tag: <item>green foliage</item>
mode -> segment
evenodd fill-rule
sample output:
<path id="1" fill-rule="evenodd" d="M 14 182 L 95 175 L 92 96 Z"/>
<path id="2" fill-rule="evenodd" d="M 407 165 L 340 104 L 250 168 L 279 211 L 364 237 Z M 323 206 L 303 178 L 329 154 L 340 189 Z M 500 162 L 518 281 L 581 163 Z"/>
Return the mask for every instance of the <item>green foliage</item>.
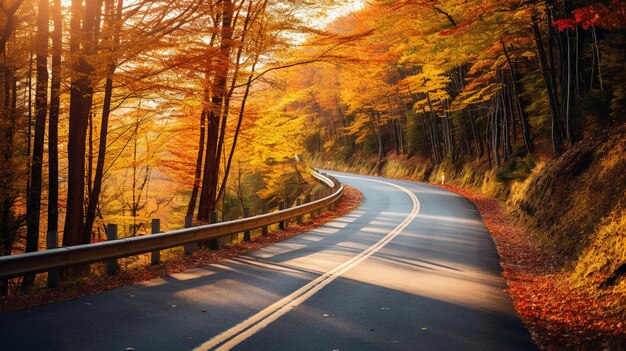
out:
<path id="1" fill-rule="evenodd" d="M 606 35 L 600 46 L 602 54 L 601 68 L 603 73 L 604 85 L 608 88 L 609 92 L 607 95 L 608 100 L 609 115 L 611 118 L 611 122 L 621 122 L 626 121 L 626 88 L 624 82 L 626 82 L 626 69 L 625 65 L 626 45 L 626 35 L 622 32 L 612 32 Z"/>
<path id="2" fill-rule="evenodd" d="M 271 199 L 271 203 L 277 206 L 280 200 L 285 200 L 288 204 L 292 204 L 297 198 L 306 192 L 307 184 L 303 182 L 298 177 L 295 172 L 290 172 L 288 173 L 284 173 L 280 178 L 280 182 L 276 186 L 274 190 L 275 195 Z"/>
<path id="3" fill-rule="evenodd" d="M 372 132 L 367 132 L 369 133 L 364 134 L 362 139 L 360 143 L 359 144 L 360 148 L 364 154 L 369 155 L 374 155 L 378 152 L 377 145 L 376 135 Z"/>
<path id="4" fill-rule="evenodd" d="M 598 90 L 593 90 L 581 95 L 577 100 L 577 113 L 582 119 L 585 129 L 589 133 L 594 134 L 606 127 L 609 121 L 606 116 L 608 116 L 609 112 L 604 101 L 603 94 Z"/>
<path id="5" fill-rule="evenodd" d="M 355 150 L 355 144 L 353 143 L 348 143 L 348 145 L 343 145 L 339 146 L 337 156 L 340 161 L 344 162 L 348 161 L 354 156 Z"/>
<path id="6" fill-rule="evenodd" d="M 535 162 L 529 157 L 521 157 L 517 156 L 510 159 L 503 164 L 496 172 L 496 181 L 501 182 L 507 182 L 507 181 L 524 179 L 530 175 L 535 166 Z"/>
<path id="7" fill-rule="evenodd" d="M 305 137 L 303 142 L 303 146 L 306 151 L 310 154 L 315 154 L 318 152 L 319 146 L 320 134 L 321 133 L 317 132 L 316 133 L 310 134 Z"/>
<path id="8" fill-rule="evenodd" d="M 529 123 L 534 131 L 541 131 L 540 134 L 548 134 L 550 126 L 550 115 L 548 98 L 543 78 L 539 72 L 533 72 L 524 76 L 524 77 L 521 81 L 523 85 L 524 93 L 521 95 L 524 100 L 529 102 L 526 107 L 526 111 L 529 116 Z"/>
<path id="9" fill-rule="evenodd" d="M 423 121 L 423 115 L 418 115 L 414 112 L 411 112 L 408 117 L 407 128 L 407 135 L 408 149 L 409 155 L 423 155 L 428 154 L 428 147 L 427 136 L 424 132 Z"/>

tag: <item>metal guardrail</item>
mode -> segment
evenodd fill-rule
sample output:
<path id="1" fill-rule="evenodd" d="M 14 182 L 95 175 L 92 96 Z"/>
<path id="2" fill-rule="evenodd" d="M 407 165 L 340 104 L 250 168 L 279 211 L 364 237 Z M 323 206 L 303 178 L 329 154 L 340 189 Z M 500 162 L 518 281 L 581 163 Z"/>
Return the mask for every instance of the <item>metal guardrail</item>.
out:
<path id="1" fill-rule="evenodd" d="M 256 216 L 232 221 L 211 224 L 137 237 L 128 238 L 96 243 L 72 246 L 0 257 L 0 278 L 9 278 L 31 273 L 38 273 L 68 267 L 73 265 L 99 262 L 107 260 L 137 255 L 217 238 L 250 230 L 296 218 L 331 205 L 340 198 L 344 190 L 343 186 L 334 177 L 318 173 L 314 171 L 312 176 L 331 188 L 331 194 L 321 199 L 290 208 Z"/>

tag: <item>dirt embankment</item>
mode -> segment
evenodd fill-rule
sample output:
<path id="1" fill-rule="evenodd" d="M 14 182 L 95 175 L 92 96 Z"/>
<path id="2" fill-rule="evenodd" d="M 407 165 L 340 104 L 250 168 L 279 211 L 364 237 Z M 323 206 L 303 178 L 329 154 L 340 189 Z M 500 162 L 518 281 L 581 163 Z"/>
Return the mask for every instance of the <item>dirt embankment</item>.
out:
<path id="1" fill-rule="evenodd" d="M 514 160 L 520 165 L 532 165 L 523 177 L 517 176 L 518 168 L 505 175 L 507 163 L 498 172 L 489 169 L 485 163 L 476 161 L 460 164 L 444 164 L 434 167 L 421 160 L 388 157 L 379 175 L 417 180 L 440 184 L 443 177 L 450 189 L 461 193 L 476 203 L 498 245 L 506 278 L 518 312 L 531 331 L 539 346 L 545 350 L 576 349 L 623 350 L 626 346 L 626 125 L 599 136 L 586 139 L 576 144 L 558 158 L 533 159 L 529 158 Z M 364 162 L 356 167 L 334 165 L 337 169 L 368 173 L 373 169 Z"/>
<path id="2" fill-rule="evenodd" d="M 456 173 L 454 181 L 461 186 L 475 190 L 464 194 L 477 204 L 498 246 L 507 281 L 518 312 L 531 331 L 540 348 L 546 350 L 576 349 L 583 350 L 624 350 L 626 344 L 626 126 L 599 137 L 579 142 L 560 157 L 546 162 L 539 162 L 526 179 L 503 183 L 494 182 L 494 173 L 469 171 L 466 166 Z M 479 190 L 496 195 L 504 201 L 506 211 L 516 219 L 507 221 L 505 211 L 488 199 L 475 194 Z"/>

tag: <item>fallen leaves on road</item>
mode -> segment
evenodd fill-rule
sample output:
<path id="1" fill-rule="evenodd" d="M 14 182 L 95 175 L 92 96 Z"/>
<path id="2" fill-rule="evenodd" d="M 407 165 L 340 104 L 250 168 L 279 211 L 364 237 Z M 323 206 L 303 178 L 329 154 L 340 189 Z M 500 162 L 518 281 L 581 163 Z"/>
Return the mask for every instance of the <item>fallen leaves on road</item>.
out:
<path id="1" fill-rule="evenodd" d="M 531 332 L 540 349 L 545 350 L 626 350 L 626 315 L 624 306 L 616 306 L 619 297 L 611 290 L 601 290 L 589 287 L 579 287 L 574 284 L 571 271 L 561 269 L 563 258 L 556 253 L 542 247 L 506 214 L 498 200 L 451 186 L 441 186 L 464 196 L 474 203 L 480 212 L 496 244 L 504 271 L 503 275 L 507 282 L 518 313 Z"/>
<path id="2" fill-rule="evenodd" d="M 79 281 L 65 284 L 55 289 L 42 288 L 0 299 L 0 313 L 4 313 L 32 308 L 50 303 L 59 302 L 83 296 L 91 295 L 99 292 L 156 278 L 169 275 L 235 257 L 261 248 L 270 244 L 284 240 L 315 228 L 351 212 L 360 206 L 362 199 L 362 194 L 354 188 L 344 185 L 344 194 L 333 210 L 326 211 L 310 220 L 299 225 L 293 224 L 285 229 L 274 232 L 267 236 L 260 236 L 247 242 L 227 246 L 218 250 L 199 250 L 191 255 L 167 261 L 155 266 L 145 266 L 121 271 L 113 276 L 92 276 Z"/>

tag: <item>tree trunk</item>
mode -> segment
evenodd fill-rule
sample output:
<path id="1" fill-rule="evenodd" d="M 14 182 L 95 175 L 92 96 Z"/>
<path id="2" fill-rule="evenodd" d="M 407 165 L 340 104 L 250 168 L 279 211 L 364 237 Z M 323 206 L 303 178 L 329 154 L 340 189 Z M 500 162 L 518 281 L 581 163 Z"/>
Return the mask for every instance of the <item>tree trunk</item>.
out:
<path id="1" fill-rule="evenodd" d="M 62 25 L 63 19 L 61 11 L 61 0 L 54 0 L 52 7 L 52 13 L 54 28 L 52 35 L 52 60 L 51 83 L 51 92 L 49 114 L 48 149 L 48 161 L 49 165 L 48 184 L 48 204 L 47 221 L 48 223 L 47 232 L 58 232 L 58 163 L 58 125 L 60 102 L 61 76 L 62 35 Z"/>
<path id="2" fill-rule="evenodd" d="M 491 128 L 492 118 L 491 113 L 485 117 L 487 117 L 486 125 L 485 138 L 485 144 L 487 152 L 487 155 L 488 167 L 491 171 L 492 167 L 491 157 L 492 143 L 492 139 L 491 134 L 492 126 Z"/>
<path id="3" fill-rule="evenodd" d="M 72 78 L 70 90 L 69 128 L 68 149 L 68 181 L 67 208 L 63 239 L 63 245 L 67 246 L 90 243 L 90 234 L 84 232 L 85 159 L 86 147 L 86 137 L 89 114 L 91 110 L 93 98 L 93 89 L 90 77 L 95 69 L 89 64 L 87 59 L 93 52 L 94 48 L 96 21 L 99 10 L 99 0 L 86 0 L 86 7 L 81 0 L 72 0 L 72 14 L 70 28 L 70 54 L 77 58 L 72 68 L 76 72 Z"/>
<path id="4" fill-rule="evenodd" d="M 17 121 L 19 114 L 15 113 L 16 109 L 16 105 L 17 83 L 14 74 L 15 70 L 8 65 L 0 64 L 3 75 L 2 103 L 0 106 L 0 121 L 7 123 L 0 124 L 0 130 L 2 133 L 3 143 L 0 143 L 0 161 L 2 165 L 0 171 L 0 256 L 12 254 L 11 253 L 21 222 L 15 211 L 15 204 L 18 196 L 13 185 L 17 182 L 15 162 L 13 151 L 13 144 L 16 131 Z M 9 283 L 8 279 L 3 279 L 0 283 L 0 294 L 5 297 L 9 291 Z"/>
<path id="5" fill-rule="evenodd" d="M 210 221 L 210 213 L 215 210 L 217 199 L 217 189 L 220 167 L 221 147 L 218 143 L 220 136 L 219 132 L 221 131 L 220 120 L 224 112 L 222 104 L 226 93 L 227 84 L 227 80 L 230 64 L 230 54 L 232 50 L 232 43 L 233 29 L 232 25 L 234 7 L 232 1 L 226 0 L 222 4 L 222 16 L 221 41 L 215 79 L 216 84 L 212 87 L 213 95 L 211 99 L 211 107 L 208 112 L 207 146 L 205 157 L 203 177 L 197 216 L 198 220 L 205 222 Z"/>
<path id="6" fill-rule="evenodd" d="M 85 217 L 85 222 L 84 233 L 91 237 L 93 226 L 96 216 L 96 210 L 98 206 L 102 185 L 107 147 L 108 127 L 111 110 L 111 103 L 113 91 L 113 78 L 116 68 L 115 62 L 111 61 L 109 64 L 105 86 L 100 129 L 100 135 L 98 149 L 98 156 L 95 173 L 93 181 L 93 185 L 89 192 L 87 210 Z M 119 33 L 121 24 L 122 17 L 123 1 L 119 0 L 116 7 L 113 0 L 107 0 L 105 10 L 107 14 L 108 26 L 115 29 L 113 36 L 113 46 L 110 50 L 112 55 L 120 41 L 120 37 Z"/>
<path id="7" fill-rule="evenodd" d="M 573 100 L 572 77 L 572 54 L 571 45 L 570 30 L 566 29 L 567 52 L 565 81 L 564 98 L 565 130 L 565 135 L 567 144 L 571 146 L 573 144 L 574 140 L 572 133 L 571 118 L 571 113 Z"/>
<path id="8" fill-rule="evenodd" d="M 3 32 L 0 36 L 0 55 L 4 54 L 6 49 L 6 45 L 16 27 L 17 27 L 19 22 L 19 18 L 15 14 L 24 1 L 25 0 L 15 0 L 12 5 L 4 9 L 5 16 L 5 21 L 4 25 L 5 27 Z M 3 0 L 3 4 L 5 3 Z"/>
<path id="9" fill-rule="evenodd" d="M 222 197 L 226 189 L 226 186 L 232 162 L 234 155 L 244 116 L 247 99 L 248 98 L 255 69 L 259 59 L 259 55 L 256 55 L 251 68 L 246 87 L 242 100 L 237 123 L 230 152 L 226 164 L 223 179 L 221 185 L 219 189 L 217 198 Z M 297 164 L 296 167 L 296 172 L 297 170 Z"/>
<path id="10" fill-rule="evenodd" d="M 551 115 L 551 137 L 553 149 L 555 156 L 559 156 L 561 153 L 560 129 L 559 120 L 559 112 L 555 88 L 553 84 L 547 63 L 546 55 L 542 41 L 537 18 L 533 16 L 532 24 L 532 28 L 538 56 L 539 64 L 547 90 Z"/>
<path id="11" fill-rule="evenodd" d="M 482 139 L 476 125 L 475 115 L 474 111 L 472 107 L 470 107 L 469 110 L 470 123 L 472 131 L 472 134 L 477 152 L 477 158 L 480 159 L 484 153 Z"/>
<path id="12" fill-rule="evenodd" d="M 500 166 L 500 152 L 499 154 L 500 142 L 499 134 L 500 126 L 500 114 L 499 107 L 500 107 L 498 94 L 496 94 L 496 108 L 493 117 L 492 136 L 493 140 L 492 144 L 494 153 L 494 164 L 497 170 Z"/>
<path id="13" fill-rule="evenodd" d="M 188 216 L 192 216 L 195 210 L 200 182 L 202 174 L 202 163 L 204 152 L 204 146 L 206 142 L 205 138 L 206 130 L 206 111 L 202 111 L 200 118 L 200 132 L 196 165 L 194 181 L 190 198 L 186 214 Z"/>
<path id="14" fill-rule="evenodd" d="M 501 132 L 501 138 L 503 145 L 502 152 L 503 150 L 503 161 L 507 161 L 511 155 L 511 150 L 509 133 L 508 114 L 509 111 L 506 103 L 508 90 L 505 85 L 501 92 L 500 97 L 502 109 L 501 119 L 502 123 Z M 504 77 L 501 78 L 504 80 Z"/>
<path id="15" fill-rule="evenodd" d="M 33 145 L 33 154 L 31 166 L 31 184 L 27 204 L 27 223 L 26 252 L 38 251 L 39 241 L 40 214 L 43 176 L 42 171 L 43 163 L 44 143 L 45 125 L 47 113 L 47 107 L 48 73 L 47 68 L 49 21 L 49 4 L 47 0 L 38 0 L 38 9 L 36 43 L 36 74 L 35 131 Z M 22 287 L 28 287 L 34 282 L 35 274 L 28 274 L 24 278 Z"/>
<path id="16" fill-rule="evenodd" d="M 512 63 L 504 42 L 501 38 L 502 49 L 506 59 L 512 84 L 513 92 L 516 103 L 516 106 L 523 139 L 525 148 L 527 153 L 532 153 L 534 149 L 533 142 L 530 135 L 530 128 L 528 124 L 528 117 L 520 95 L 522 89 L 518 79 L 517 72 Z"/>

